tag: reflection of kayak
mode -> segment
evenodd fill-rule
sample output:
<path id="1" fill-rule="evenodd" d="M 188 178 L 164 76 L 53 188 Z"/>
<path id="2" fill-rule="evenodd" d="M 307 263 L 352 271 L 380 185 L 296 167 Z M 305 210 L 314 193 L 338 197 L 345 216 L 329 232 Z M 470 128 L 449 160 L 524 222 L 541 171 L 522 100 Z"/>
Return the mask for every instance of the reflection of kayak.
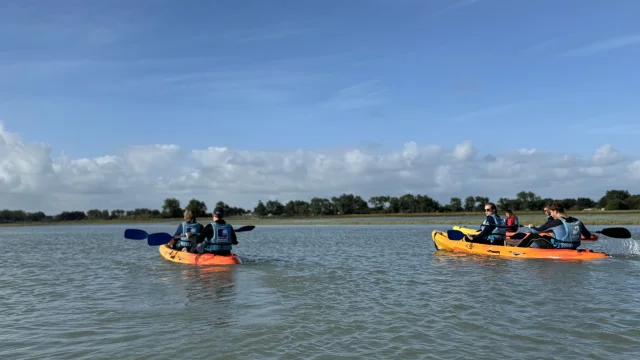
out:
<path id="1" fill-rule="evenodd" d="M 432 239 L 437 250 L 446 250 L 454 252 L 483 255 L 517 258 L 538 258 L 551 259 L 574 260 L 592 260 L 610 257 L 606 253 L 593 251 L 588 249 L 578 249 L 574 250 L 568 249 L 549 249 L 522 247 L 490 245 L 468 242 L 464 240 L 450 240 L 445 232 L 434 230 L 432 233 Z"/>
<path id="2" fill-rule="evenodd" d="M 458 230 L 464 233 L 464 234 L 473 235 L 477 234 L 481 231 L 474 229 L 458 226 L 453 226 L 453 230 Z M 581 238 L 582 241 L 594 241 L 598 240 L 598 236 L 592 233 L 590 239 L 585 239 L 583 235 Z M 554 234 L 551 232 L 544 232 L 542 233 L 536 233 L 539 235 L 544 235 L 551 236 Z M 507 238 L 508 238 L 519 232 L 506 232 Z"/>
<path id="3" fill-rule="evenodd" d="M 159 249 L 161 256 L 166 259 L 175 262 L 200 266 L 215 265 L 227 265 L 240 264 L 242 263 L 239 257 L 235 254 L 227 255 L 216 255 L 208 253 L 202 254 L 197 254 L 179 251 L 172 249 L 166 245 L 161 245 Z"/>

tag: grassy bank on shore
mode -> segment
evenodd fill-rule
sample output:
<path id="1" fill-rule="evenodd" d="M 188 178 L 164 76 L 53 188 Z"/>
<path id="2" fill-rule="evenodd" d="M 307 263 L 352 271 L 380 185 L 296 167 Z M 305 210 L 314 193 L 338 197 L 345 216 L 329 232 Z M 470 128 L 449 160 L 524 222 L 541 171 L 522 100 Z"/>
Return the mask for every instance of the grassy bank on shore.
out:
<path id="1" fill-rule="evenodd" d="M 239 226 L 251 224 L 264 226 L 275 225 L 451 225 L 480 224 L 484 218 L 484 213 L 452 213 L 398 214 L 370 214 L 341 216 L 341 215 L 317 217 L 230 217 L 225 220 L 235 226 Z M 640 225 L 640 211 L 584 211 L 570 212 L 569 214 L 581 219 L 586 225 L 601 225 L 605 226 L 618 225 Z M 141 224 L 175 224 L 175 226 L 183 220 L 182 218 L 168 219 L 153 219 L 122 219 L 100 220 L 62 221 L 49 221 L 4 223 L 0 226 L 76 225 Z M 545 221 L 545 216 L 540 212 L 518 212 L 518 216 L 521 224 L 526 225 L 531 223 L 539 225 Z M 210 218 L 199 217 L 198 221 L 204 224 L 209 222 Z"/>

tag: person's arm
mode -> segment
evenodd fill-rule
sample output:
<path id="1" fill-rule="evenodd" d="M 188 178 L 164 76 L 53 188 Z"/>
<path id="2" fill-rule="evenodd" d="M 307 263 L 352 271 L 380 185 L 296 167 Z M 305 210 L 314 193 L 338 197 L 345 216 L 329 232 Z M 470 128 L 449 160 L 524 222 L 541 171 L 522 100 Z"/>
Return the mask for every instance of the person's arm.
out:
<path id="1" fill-rule="evenodd" d="M 581 222 L 581 234 L 586 240 L 590 239 L 591 235 L 592 235 L 590 231 L 588 230 L 583 222 Z"/>
<path id="2" fill-rule="evenodd" d="M 537 231 L 538 232 L 544 232 L 548 231 L 553 228 L 562 224 L 561 220 L 557 219 L 553 219 L 555 220 L 548 221 L 544 224 L 539 227 L 532 227 L 532 229 Z"/>
<path id="3" fill-rule="evenodd" d="M 179 224 L 175 233 L 174 234 L 174 238 L 177 238 L 181 237 L 182 233 L 182 224 Z"/>
<path id="4" fill-rule="evenodd" d="M 196 241 L 197 243 L 201 243 L 205 241 L 205 239 L 211 238 L 213 235 L 213 228 L 211 224 L 207 224 L 198 236 Z"/>
<path id="5" fill-rule="evenodd" d="M 237 239 L 237 235 L 236 235 L 235 231 L 231 225 L 231 233 L 232 243 L 233 245 L 237 245 L 238 243 Z"/>
<path id="6" fill-rule="evenodd" d="M 476 235 L 472 236 L 473 241 L 474 240 L 482 238 L 488 236 L 494 231 L 496 223 L 495 222 L 493 218 L 494 217 L 488 216 L 486 220 L 489 224 L 485 226 L 483 230 L 479 233 Z"/>

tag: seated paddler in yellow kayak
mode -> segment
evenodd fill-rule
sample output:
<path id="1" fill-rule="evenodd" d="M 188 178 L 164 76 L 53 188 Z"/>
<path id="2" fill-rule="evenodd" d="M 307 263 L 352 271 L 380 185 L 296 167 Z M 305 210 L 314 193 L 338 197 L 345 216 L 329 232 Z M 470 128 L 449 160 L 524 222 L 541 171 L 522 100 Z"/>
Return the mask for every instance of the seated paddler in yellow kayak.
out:
<path id="1" fill-rule="evenodd" d="M 507 228 L 504 218 L 503 220 L 497 213 L 497 209 L 495 204 L 491 202 L 487 202 L 484 206 L 486 217 L 481 226 L 479 234 L 473 235 L 466 235 L 466 241 L 484 244 L 499 245 L 504 245 Z"/>
<path id="2" fill-rule="evenodd" d="M 518 246 L 523 247 L 555 248 L 562 249 L 575 249 L 579 247 L 581 243 L 581 238 L 590 239 L 591 233 L 581 221 L 576 218 L 566 214 L 562 205 L 558 202 L 553 202 L 548 207 L 549 215 L 553 218 L 538 228 L 533 224 L 529 224 L 529 228 L 534 232 L 542 233 L 552 231 L 554 236 L 540 235 L 532 236 L 522 241 Z"/>

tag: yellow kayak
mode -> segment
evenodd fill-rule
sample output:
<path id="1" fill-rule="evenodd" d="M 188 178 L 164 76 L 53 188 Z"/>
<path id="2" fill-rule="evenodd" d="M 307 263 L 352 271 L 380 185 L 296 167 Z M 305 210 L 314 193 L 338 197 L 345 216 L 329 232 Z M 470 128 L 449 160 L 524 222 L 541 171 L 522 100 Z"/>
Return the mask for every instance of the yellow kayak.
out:
<path id="1" fill-rule="evenodd" d="M 450 240 L 446 231 L 433 230 L 432 235 L 433 243 L 437 250 L 445 250 L 455 252 L 471 254 L 495 256 L 514 258 L 560 259 L 563 260 L 593 260 L 611 257 L 608 254 L 587 249 L 550 249 L 523 247 L 505 246 L 485 244 L 481 244 L 465 241 L 464 238 L 460 240 Z"/>

